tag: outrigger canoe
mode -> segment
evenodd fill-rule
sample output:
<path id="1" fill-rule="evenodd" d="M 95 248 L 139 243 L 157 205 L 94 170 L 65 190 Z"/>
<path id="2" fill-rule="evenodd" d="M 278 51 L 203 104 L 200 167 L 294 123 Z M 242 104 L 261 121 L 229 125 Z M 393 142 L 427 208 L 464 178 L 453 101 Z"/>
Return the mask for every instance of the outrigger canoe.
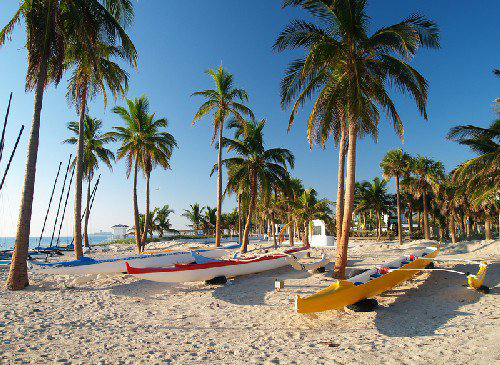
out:
<path id="1" fill-rule="evenodd" d="M 303 298 L 299 296 L 296 297 L 295 305 L 297 313 L 311 313 L 337 309 L 356 303 L 364 299 L 371 298 L 381 293 L 391 289 L 400 283 L 414 276 L 422 269 L 429 265 L 440 251 L 440 245 L 415 251 L 412 255 L 401 258 L 388 263 L 382 266 L 377 267 L 345 280 L 340 280 L 326 288 L 308 297 Z"/>
<path id="2" fill-rule="evenodd" d="M 299 258 L 304 257 L 309 247 L 304 247 L 286 251 L 282 254 L 266 255 L 261 257 L 255 258 L 224 260 L 220 260 L 196 264 L 190 264 L 186 265 L 178 264 L 171 268 L 139 268 L 133 266 L 127 262 L 127 273 L 142 279 L 160 282 L 185 282 L 204 281 L 223 276 L 227 278 L 256 273 L 279 268 L 288 265 L 287 255 L 293 255 Z M 200 254 L 206 256 L 204 252 Z"/>
<path id="3" fill-rule="evenodd" d="M 130 262 L 135 266 L 140 268 L 157 267 L 167 267 L 176 264 L 185 264 L 194 262 L 192 252 L 186 251 L 172 252 L 148 255 L 121 256 L 109 259 L 94 259 L 87 257 L 77 260 L 63 262 L 43 263 L 35 261 L 29 261 L 30 269 L 36 270 L 42 273 L 53 274 L 104 274 L 121 273 L 127 271 L 125 263 Z M 219 258 L 240 247 L 238 244 L 234 244 L 215 249 L 204 249 L 195 251 L 209 258 Z"/>

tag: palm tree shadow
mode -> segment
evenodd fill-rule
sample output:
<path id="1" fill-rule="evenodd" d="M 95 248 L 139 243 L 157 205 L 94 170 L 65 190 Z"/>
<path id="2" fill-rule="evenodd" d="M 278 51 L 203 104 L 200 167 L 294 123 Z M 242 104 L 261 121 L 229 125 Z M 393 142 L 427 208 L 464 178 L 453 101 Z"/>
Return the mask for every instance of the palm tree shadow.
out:
<path id="1" fill-rule="evenodd" d="M 422 284 L 408 290 L 400 289 L 392 290 L 378 297 L 381 302 L 388 298 L 397 297 L 394 302 L 378 310 L 375 319 L 375 325 L 380 333 L 390 337 L 402 337 L 431 336 L 436 335 L 436 331 L 444 325 L 451 319 L 458 316 L 470 316 L 475 314 L 459 310 L 461 307 L 475 303 L 485 295 L 498 295 L 500 288 L 498 284 L 500 280 L 500 264 L 493 264 L 488 267 L 486 279 L 484 284 L 490 287 L 491 291 L 487 294 L 466 287 L 466 278 L 461 275 L 439 271 L 432 272 Z M 458 271 L 469 272 L 477 272 L 477 265 L 457 265 L 453 269 Z"/>

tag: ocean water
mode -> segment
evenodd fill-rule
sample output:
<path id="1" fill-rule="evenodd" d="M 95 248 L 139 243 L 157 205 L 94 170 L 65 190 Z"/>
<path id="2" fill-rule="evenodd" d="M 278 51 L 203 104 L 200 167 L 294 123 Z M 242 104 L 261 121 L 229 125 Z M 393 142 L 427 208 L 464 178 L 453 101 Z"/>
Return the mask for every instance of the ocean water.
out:
<path id="1" fill-rule="evenodd" d="M 98 244 L 111 239 L 112 236 L 108 234 L 103 235 L 97 234 L 89 235 L 89 241 L 90 245 Z M 0 237 L 0 250 L 4 250 L 13 249 L 15 240 L 15 237 Z M 30 237 L 29 242 L 29 247 L 32 248 L 39 246 L 39 237 Z M 71 244 L 73 237 L 60 237 L 59 241 L 59 245 L 67 245 Z M 43 247 L 47 247 L 50 245 L 51 237 L 42 237 L 40 244 Z M 52 246 L 56 246 L 56 238 L 54 238 Z"/>

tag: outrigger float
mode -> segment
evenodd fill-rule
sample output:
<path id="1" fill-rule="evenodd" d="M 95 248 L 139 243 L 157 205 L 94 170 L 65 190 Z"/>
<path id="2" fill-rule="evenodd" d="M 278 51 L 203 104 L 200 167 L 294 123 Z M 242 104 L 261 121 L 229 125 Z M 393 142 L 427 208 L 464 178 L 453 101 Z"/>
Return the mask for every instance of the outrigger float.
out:
<path id="1" fill-rule="evenodd" d="M 487 263 L 481 263 L 478 274 L 473 275 L 452 270 L 442 269 L 428 269 L 427 267 L 433 263 L 437 255 L 440 251 L 440 245 L 435 246 L 415 251 L 413 254 L 374 268 L 346 280 L 339 280 L 328 287 L 308 297 L 296 297 L 295 305 L 297 313 L 311 313 L 337 309 L 361 303 L 366 300 L 391 289 L 400 283 L 409 279 L 421 271 L 430 270 L 438 270 L 451 271 L 468 276 L 468 286 L 477 290 L 487 291 L 483 284 L 487 269 Z"/>

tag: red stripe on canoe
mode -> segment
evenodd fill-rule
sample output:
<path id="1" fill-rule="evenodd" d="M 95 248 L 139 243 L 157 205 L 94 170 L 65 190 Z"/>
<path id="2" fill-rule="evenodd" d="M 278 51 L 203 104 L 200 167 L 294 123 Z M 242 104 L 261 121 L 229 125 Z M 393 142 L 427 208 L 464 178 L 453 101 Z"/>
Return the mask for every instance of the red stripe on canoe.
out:
<path id="1" fill-rule="evenodd" d="M 258 262 L 277 259 L 285 257 L 282 253 L 278 255 L 274 255 L 264 256 L 257 259 L 247 260 L 229 260 L 205 263 L 206 264 L 193 264 L 183 265 L 178 267 L 168 268 L 139 268 L 131 267 L 126 261 L 127 274 L 143 274 L 147 273 L 170 272 L 174 272 L 194 270 L 204 269 L 227 266 L 248 264 Z M 283 252 L 286 254 L 290 254 L 307 249 L 310 247 L 302 247 L 295 249 L 290 250 Z"/>

